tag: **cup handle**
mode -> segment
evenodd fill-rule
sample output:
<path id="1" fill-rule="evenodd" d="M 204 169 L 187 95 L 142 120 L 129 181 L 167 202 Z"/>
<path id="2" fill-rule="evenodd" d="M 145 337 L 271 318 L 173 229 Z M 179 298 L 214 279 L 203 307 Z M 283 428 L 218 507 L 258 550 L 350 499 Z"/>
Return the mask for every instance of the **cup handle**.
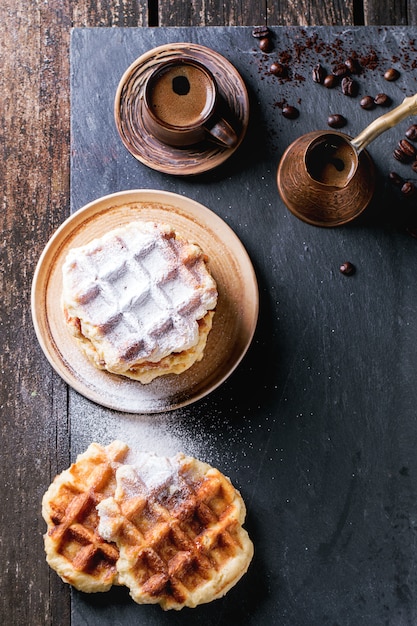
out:
<path id="1" fill-rule="evenodd" d="M 220 144 L 229 148 L 233 148 L 236 144 L 238 140 L 238 137 L 235 131 L 229 123 L 223 118 L 221 118 L 212 126 L 206 128 L 207 133 L 208 131 L 209 136 L 208 138 Z"/>

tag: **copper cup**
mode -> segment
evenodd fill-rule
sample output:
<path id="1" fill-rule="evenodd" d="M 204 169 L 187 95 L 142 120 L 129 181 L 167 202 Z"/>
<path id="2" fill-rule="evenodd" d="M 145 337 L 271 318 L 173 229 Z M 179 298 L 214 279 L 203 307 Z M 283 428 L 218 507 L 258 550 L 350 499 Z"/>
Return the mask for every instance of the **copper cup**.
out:
<path id="1" fill-rule="evenodd" d="M 230 122 L 225 118 L 229 112 L 224 110 L 224 104 L 219 94 L 215 78 L 209 69 L 194 59 L 181 56 L 158 64 L 147 78 L 144 91 L 143 121 L 148 131 L 164 144 L 176 147 L 187 147 L 209 140 L 231 149 L 238 142 L 238 137 Z"/>

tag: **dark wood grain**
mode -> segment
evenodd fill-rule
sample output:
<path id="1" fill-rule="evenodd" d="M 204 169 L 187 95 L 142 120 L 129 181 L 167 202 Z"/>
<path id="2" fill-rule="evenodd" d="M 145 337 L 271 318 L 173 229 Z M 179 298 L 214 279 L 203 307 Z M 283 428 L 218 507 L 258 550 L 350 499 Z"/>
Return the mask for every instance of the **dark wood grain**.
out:
<path id="1" fill-rule="evenodd" d="M 69 44 L 71 26 L 146 26 L 147 2 L 58 2 L 21 4 L 6 0 L 0 8 L 1 29 L 2 69 L 0 76 L 3 138 L 1 143 L 2 165 L 0 179 L 3 200 L 0 218 L 2 235 L 1 258 L 1 289 L 0 320 L 2 351 L 1 358 L 1 410 L 2 474 L 0 520 L 2 530 L 0 584 L 2 591 L 0 602 L 0 622 L 12 625 L 68 624 L 70 619 L 69 590 L 58 578 L 39 564 L 44 562 L 42 535 L 46 527 L 40 515 L 42 493 L 55 474 L 67 466 L 70 459 L 70 445 L 68 427 L 67 388 L 52 372 L 37 346 L 30 315 L 30 292 L 32 275 L 38 258 L 47 240 L 69 213 Z"/>
<path id="2" fill-rule="evenodd" d="M 66 386 L 51 370 L 40 351 L 32 327 L 30 315 L 30 287 L 35 264 L 49 236 L 69 213 L 69 153 L 70 131 L 69 88 L 69 40 L 71 26 L 159 26 L 274 24 L 349 24 L 363 20 L 365 24 L 417 24 L 417 10 L 415 3 L 368 0 L 362 3 L 336 1 L 323 3 L 309 2 L 207 2 L 199 1 L 187 2 L 128 0 L 55 0 L 37 3 L 20 0 L 3 0 L 0 9 L 0 42 L 2 65 L 0 76 L 2 129 L 0 182 L 2 191 L 1 230 L 1 284 L 0 323 L 2 346 L 0 360 L 2 376 L 0 386 L 2 467 L 0 522 L 1 526 L 0 621 L 11 626 L 50 624 L 64 626 L 70 623 L 69 590 L 44 565 L 42 535 L 44 528 L 40 510 L 40 497 L 54 474 L 68 465 L 70 455 L 68 399 Z"/>
<path id="3" fill-rule="evenodd" d="M 296 0 L 295 2 L 288 1 L 268 2 L 268 23 L 280 25 L 341 25 L 354 23 L 354 4 L 353 0 L 344 1 L 340 0 L 332 2 L 321 2 Z"/>
<path id="4" fill-rule="evenodd" d="M 231 2 L 215 1 L 208 3 L 198 0 L 177 5 L 167 0 L 162 0 L 158 4 L 158 26 L 227 25 L 249 25 L 256 24 L 285 25 L 349 25 L 353 24 L 378 25 L 413 25 L 417 23 L 417 5 L 403 1 L 393 3 L 388 1 L 382 2 L 375 0 L 350 0 L 346 2 L 339 0 L 332 2 L 319 2 L 299 0 L 295 2 L 286 1 L 248 2 L 244 3 L 236 1 Z"/>
<path id="5" fill-rule="evenodd" d="M 388 24 L 397 25 L 415 25 L 417 16 L 417 9 L 415 3 L 404 0 L 398 0 L 394 2 L 380 2 L 377 0 L 364 0 L 365 16 L 365 25 L 384 25 Z"/>
<path id="6" fill-rule="evenodd" d="M 203 0 L 197 0 L 190 2 L 181 2 L 176 4 L 168 0 L 162 0 L 159 4 L 159 26 L 212 26 L 227 25 L 236 26 L 256 24 L 261 24 L 267 22 L 267 4 L 264 2 L 243 2 L 234 0 L 230 2 L 216 0 L 208 3 Z"/>
<path id="7" fill-rule="evenodd" d="M 306 2 L 301 1 L 295 2 L 286 1 L 270 2 L 248 2 L 244 3 L 236 1 L 229 2 L 219 1 L 207 3 L 199 0 L 188 3 L 181 3 L 177 6 L 168 0 L 164 0 L 159 3 L 159 26 L 201 25 L 235 25 L 235 26 L 267 23 L 273 25 L 301 25 L 350 24 L 354 23 L 354 5 L 353 0 L 347 2 L 339 1 L 330 3 Z"/>
<path id="8" fill-rule="evenodd" d="M 63 593 L 61 584 L 38 566 L 44 558 L 42 542 L 44 527 L 40 511 L 40 499 L 44 485 L 69 458 L 65 385 L 52 375 L 36 344 L 30 316 L 30 286 L 34 267 L 44 243 L 66 214 L 68 207 L 68 148 L 69 132 L 67 35 L 62 41 L 62 22 L 57 23 L 55 11 L 36 10 L 34 5 L 20 9 L 15 3 L 2 3 L 2 71 L 0 77 L 3 104 L 2 123 L 3 131 L 1 181 L 3 208 L 1 212 L 2 247 L 1 326 L 2 337 L 1 430 L 2 452 L 2 495 L 1 520 L 2 536 L 0 613 L 3 623 L 18 624 L 30 623 L 41 624 L 58 618 L 58 606 L 65 622 L 69 615 L 68 592 Z"/>

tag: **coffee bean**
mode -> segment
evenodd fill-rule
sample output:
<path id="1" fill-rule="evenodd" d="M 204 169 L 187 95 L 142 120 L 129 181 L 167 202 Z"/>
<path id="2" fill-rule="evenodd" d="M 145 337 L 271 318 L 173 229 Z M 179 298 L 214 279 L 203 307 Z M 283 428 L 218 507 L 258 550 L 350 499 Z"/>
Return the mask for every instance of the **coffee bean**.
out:
<path id="1" fill-rule="evenodd" d="M 410 196 L 414 194 L 415 190 L 415 188 L 414 184 L 410 181 L 406 181 L 402 186 L 401 189 L 401 193 L 406 196 Z"/>
<path id="2" fill-rule="evenodd" d="M 282 113 L 285 118 L 290 119 L 296 119 L 299 115 L 299 111 L 293 106 L 289 105 L 285 105 L 282 110 Z"/>
<path id="3" fill-rule="evenodd" d="M 384 93 L 380 93 L 375 96 L 374 100 L 375 104 L 379 106 L 386 107 L 390 105 L 391 104 L 391 100 L 389 96 L 388 95 Z"/>
<path id="4" fill-rule="evenodd" d="M 336 86 L 338 80 L 336 76 L 332 74 L 328 74 L 324 79 L 323 83 L 326 88 L 330 89 Z"/>
<path id="5" fill-rule="evenodd" d="M 417 160 L 415 161 L 411 164 L 411 166 L 412 170 L 417 173 Z"/>
<path id="6" fill-rule="evenodd" d="M 334 66 L 332 69 L 332 74 L 335 76 L 339 78 L 344 78 L 342 77 L 347 76 L 349 70 L 345 64 L 341 64 Z"/>
<path id="7" fill-rule="evenodd" d="M 371 96 L 367 95 L 363 97 L 360 102 L 360 106 L 364 109 L 369 110 L 373 109 L 375 106 L 374 100 Z"/>
<path id="8" fill-rule="evenodd" d="M 406 137 L 410 140 L 413 141 L 417 141 L 417 124 L 412 124 L 407 130 L 405 133 Z"/>
<path id="9" fill-rule="evenodd" d="M 398 146 L 393 152 L 393 155 L 395 159 L 402 163 L 407 163 L 411 160 L 410 159 Z"/>
<path id="10" fill-rule="evenodd" d="M 328 117 L 327 122 L 328 126 L 329 126 L 333 128 L 341 128 L 347 124 L 347 120 L 346 119 L 343 115 L 339 114 L 333 114 Z"/>
<path id="11" fill-rule="evenodd" d="M 347 76 L 342 79 L 342 93 L 350 97 L 354 97 L 357 95 L 358 91 L 358 85 L 353 79 L 348 76 Z"/>
<path id="12" fill-rule="evenodd" d="M 269 37 L 259 38 L 259 48 L 264 52 L 270 52 L 273 48 L 271 39 Z"/>
<path id="13" fill-rule="evenodd" d="M 399 71 L 394 68 L 389 68 L 384 74 L 384 79 L 391 82 L 396 80 L 398 79 L 400 75 Z"/>
<path id="14" fill-rule="evenodd" d="M 397 173 L 392 171 L 392 172 L 389 173 L 389 178 L 392 183 L 397 186 L 402 187 L 402 186 L 404 183 L 404 181 L 402 177 Z"/>
<path id="15" fill-rule="evenodd" d="M 271 32 L 269 28 L 266 26 L 258 26 L 253 29 L 252 34 L 253 37 L 258 39 L 267 38 L 271 36 Z"/>
<path id="16" fill-rule="evenodd" d="M 342 264 L 339 269 L 341 273 L 347 276 L 353 275 L 355 273 L 356 269 L 355 267 L 351 262 L 347 261 Z"/>
<path id="17" fill-rule="evenodd" d="M 285 66 L 278 62 L 273 62 L 270 67 L 270 72 L 274 75 L 278 77 L 283 77 L 287 75 L 287 69 Z"/>
<path id="18" fill-rule="evenodd" d="M 326 76 L 326 72 L 322 65 L 319 63 L 314 66 L 314 67 L 312 71 L 312 77 L 314 82 L 321 84 L 323 84 L 324 80 Z"/>
<path id="19" fill-rule="evenodd" d="M 406 139 L 401 139 L 398 145 L 398 148 L 404 152 L 410 160 L 416 157 L 416 151 L 413 145 Z"/>
<path id="20" fill-rule="evenodd" d="M 357 59 L 352 57 L 349 57 L 345 62 L 345 64 L 351 74 L 359 74 L 360 72 L 360 67 L 359 63 Z"/>
<path id="21" fill-rule="evenodd" d="M 408 163 L 412 161 L 416 156 L 416 152 L 414 148 L 407 140 L 403 139 L 397 145 L 396 150 L 394 150 L 394 153 L 401 154 L 401 158 L 397 159 L 404 163 Z"/>

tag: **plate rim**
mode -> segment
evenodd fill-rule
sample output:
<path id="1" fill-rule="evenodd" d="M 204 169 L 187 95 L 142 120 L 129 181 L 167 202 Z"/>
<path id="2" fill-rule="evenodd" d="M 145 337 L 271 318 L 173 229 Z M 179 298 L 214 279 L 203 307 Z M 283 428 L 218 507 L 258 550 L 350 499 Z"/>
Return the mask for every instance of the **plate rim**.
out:
<path id="1" fill-rule="evenodd" d="M 259 287 L 253 264 L 245 247 L 233 229 L 216 213 L 196 200 L 174 192 L 157 189 L 139 189 L 117 191 L 97 198 L 84 205 L 67 217 L 49 238 L 40 255 L 33 274 L 30 303 L 33 327 L 42 351 L 55 372 L 73 389 L 88 399 L 101 406 L 121 412 L 141 414 L 163 413 L 192 404 L 210 394 L 228 379 L 241 362 L 250 347 L 256 330 L 259 314 Z M 250 289 L 253 295 L 251 306 L 252 312 L 250 329 L 240 353 L 223 374 L 210 385 L 182 401 L 144 410 L 139 407 L 130 408 L 98 399 L 96 393 L 92 393 L 88 385 L 83 385 L 79 379 L 69 374 L 66 360 L 49 329 L 47 306 L 48 285 L 53 269 L 53 260 L 59 257 L 59 252 L 63 245 L 59 243 L 64 234 L 64 242 L 81 226 L 101 212 L 106 213 L 116 204 L 120 206 L 135 202 L 153 202 L 178 208 L 189 219 L 193 219 L 199 227 L 204 227 L 206 220 L 198 218 L 206 216 L 224 231 L 233 239 L 246 263 L 246 284 L 250 283 Z M 38 288 L 40 284 L 46 288 L 42 291 Z M 53 346 L 53 351 L 48 345 L 48 339 Z M 46 270 L 46 277 L 42 277 L 42 272 Z"/>

